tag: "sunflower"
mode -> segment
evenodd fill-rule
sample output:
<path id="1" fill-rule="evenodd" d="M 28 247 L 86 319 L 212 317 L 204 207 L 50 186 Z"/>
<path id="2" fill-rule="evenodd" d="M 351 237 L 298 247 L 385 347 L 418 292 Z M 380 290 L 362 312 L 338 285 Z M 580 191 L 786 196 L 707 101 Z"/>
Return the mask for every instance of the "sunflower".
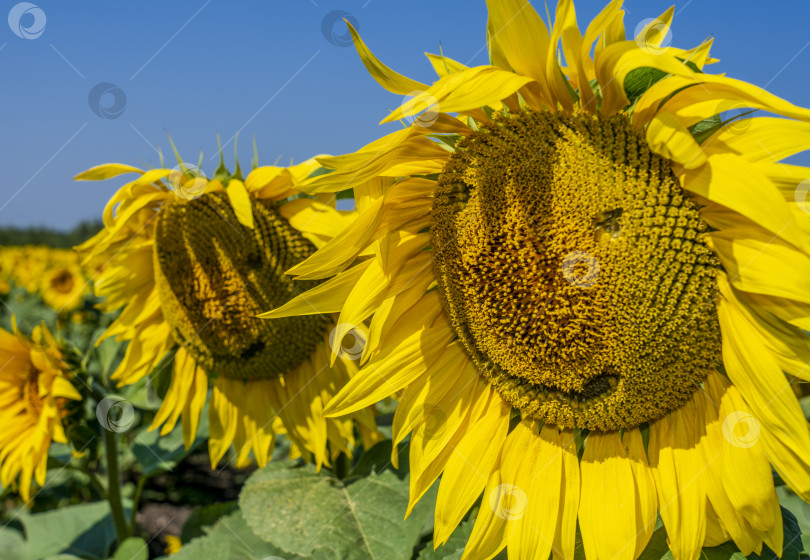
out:
<path id="1" fill-rule="evenodd" d="M 34 328 L 30 342 L 18 331 L 12 318 L 13 334 L 0 328 L 0 427 L 0 481 L 5 488 L 16 484 L 23 499 L 28 502 L 33 478 L 40 487 L 45 484 L 49 446 L 52 442 L 67 443 L 62 421 L 68 412 L 65 406 L 68 400 L 80 400 L 81 396 L 71 383 L 71 378 L 56 342 L 44 324 Z"/>
<path id="2" fill-rule="evenodd" d="M 88 291 L 89 284 L 85 279 L 80 267 L 74 264 L 67 264 L 51 268 L 45 272 L 39 292 L 44 302 L 53 309 L 59 312 L 66 312 L 76 309 L 82 304 L 84 296 Z"/>
<path id="3" fill-rule="evenodd" d="M 320 167 L 312 160 L 293 167 L 258 167 L 242 180 L 239 168 L 231 175 L 222 164 L 210 181 L 189 166 L 145 171 L 117 163 L 95 167 L 77 176 L 78 180 L 98 180 L 135 172 L 139 177 L 123 186 L 111 199 L 104 213 L 104 230 L 79 248 L 86 253 L 86 263 L 98 271 L 94 285 L 104 311 L 123 310 L 101 337 L 130 342 L 122 361 L 111 377 L 123 385 L 133 384 L 152 371 L 167 354 L 173 355 L 172 381 L 150 428 L 169 434 L 181 417 L 185 445 L 192 445 L 212 381 L 209 409 L 209 455 L 214 467 L 234 444 L 239 467 L 250 463 L 250 452 L 262 467 L 273 453 L 276 431 L 285 431 L 296 453 L 322 466 L 342 452 L 350 455 L 356 426 L 366 446 L 379 438 L 370 408 L 343 419 L 324 419 L 323 406 L 357 369 L 353 357 L 334 344 L 339 360 L 330 365 L 332 317 L 325 315 L 268 322 L 255 318 L 260 311 L 282 303 L 297 293 L 297 287 L 283 272 L 315 251 L 350 222 L 353 216 L 298 192 L 294 185 Z"/>
<path id="4" fill-rule="evenodd" d="M 675 560 L 696 560 L 702 547 L 733 540 L 745 555 L 767 547 L 781 555 L 784 532 L 771 467 L 805 500 L 810 498 L 810 430 L 790 384 L 810 379 L 810 281 L 810 221 L 798 193 L 810 170 L 779 161 L 803 149 L 810 138 L 810 113 L 745 82 L 708 73 L 710 40 L 688 51 L 668 46 L 673 9 L 642 27 L 635 38 L 626 40 L 620 0 L 609 3 L 581 34 L 571 0 L 560 0 L 551 31 L 526 0 L 490 0 L 487 36 L 491 65 L 469 67 L 442 55 L 427 55 L 439 77 L 430 87 L 403 76 L 378 61 L 352 28 L 355 45 L 368 71 L 385 89 L 408 98 L 382 122 L 403 120 L 409 125 L 350 154 L 317 160 L 335 171 L 306 181 L 301 189 L 314 194 L 353 188 L 359 215 L 355 223 L 290 272 L 302 281 L 329 280 L 264 316 L 274 318 L 317 312 L 339 312 L 339 326 L 371 322 L 359 372 L 326 407 L 327 416 L 351 413 L 392 394 L 400 399 L 392 427 L 395 444 L 410 434 L 410 508 L 440 476 L 434 542 L 442 545 L 480 497 L 481 505 L 463 558 L 491 558 L 506 547 L 510 558 L 573 558 L 578 525 L 587 558 L 637 558 L 648 543 L 660 513 Z M 779 116 L 725 119 L 737 107 L 763 110 Z"/>

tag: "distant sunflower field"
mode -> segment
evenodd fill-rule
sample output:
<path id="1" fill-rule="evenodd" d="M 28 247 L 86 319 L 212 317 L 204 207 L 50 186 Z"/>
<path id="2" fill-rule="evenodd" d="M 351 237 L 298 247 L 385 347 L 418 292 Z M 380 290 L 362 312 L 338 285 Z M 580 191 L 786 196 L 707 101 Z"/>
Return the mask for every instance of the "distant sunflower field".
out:
<path id="1" fill-rule="evenodd" d="M 470 67 L 442 54 L 427 54 L 436 82 L 424 85 L 389 68 L 372 53 L 347 17 L 344 22 L 362 62 L 379 85 L 406 100 L 383 120 L 404 125 L 347 155 L 320 155 L 289 166 L 261 165 L 256 149 L 249 169 L 226 164 L 220 143 L 218 168 L 209 176 L 183 160 L 170 138 L 177 163 L 144 168 L 118 163 L 100 164 L 75 175 L 76 181 L 113 181 L 116 186 L 97 227 L 69 250 L 30 244 L 0 248 L 0 560 L 491 560 L 800 560 L 810 547 L 810 168 L 784 161 L 810 147 L 810 112 L 746 82 L 710 72 L 712 38 L 686 49 L 669 46 L 673 8 L 627 34 L 621 0 L 610 1 L 581 32 L 572 0 L 559 0 L 549 25 L 526 0 L 488 0 L 487 64 Z"/>

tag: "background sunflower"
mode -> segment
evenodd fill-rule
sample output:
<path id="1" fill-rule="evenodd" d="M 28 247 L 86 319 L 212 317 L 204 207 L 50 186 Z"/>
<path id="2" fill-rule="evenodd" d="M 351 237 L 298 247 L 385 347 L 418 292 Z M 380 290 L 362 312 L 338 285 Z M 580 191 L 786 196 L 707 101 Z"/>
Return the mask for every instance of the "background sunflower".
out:
<path id="1" fill-rule="evenodd" d="M 28 502 L 31 498 L 31 490 L 34 480 L 40 487 L 45 484 L 49 448 L 52 442 L 67 443 L 62 419 L 69 413 L 65 405 L 70 400 L 78 400 L 82 398 L 71 382 L 72 376 L 68 371 L 56 341 L 45 325 L 38 326 L 33 330 L 30 341 L 13 324 L 13 333 L 0 328 L 0 362 L 3 366 L 0 370 L 0 481 L 4 487 L 16 486 L 24 501 Z"/>
<path id="2" fill-rule="evenodd" d="M 284 302 L 298 291 L 282 271 L 310 254 L 352 221 L 352 216 L 314 199 L 301 196 L 294 186 L 320 166 L 312 160 L 292 167 L 257 167 L 243 181 L 239 167 L 231 175 L 222 164 L 210 181 L 182 162 L 176 169 L 143 170 L 116 164 L 95 167 L 77 176 L 78 180 L 99 180 L 134 171 L 140 177 L 122 187 L 109 203 L 104 216 L 105 229 L 79 248 L 93 266 L 103 265 L 95 280 L 96 295 L 104 298 L 103 311 L 123 310 L 98 342 L 110 337 L 129 342 L 125 356 L 111 377 L 123 385 L 134 384 L 151 372 L 168 353 L 173 357 L 171 384 L 151 426 L 167 435 L 181 418 L 186 447 L 193 443 L 209 390 L 210 458 L 214 467 L 234 444 L 237 466 L 248 465 L 250 452 L 261 467 L 272 455 L 278 430 L 287 434 L 297 453 L 321 466 L 343 453 L 351 457 L 356 427 L 367 446 L 378 439 L 371 409 L 366 409 L 345 420 L 324 419 L 323 403 L 346 383 L 357 367 L 344 353 L 330 364 L 329 335 L 333 320 L 327 315 L 270 323 L 254 318 L 270 302 Z"/>

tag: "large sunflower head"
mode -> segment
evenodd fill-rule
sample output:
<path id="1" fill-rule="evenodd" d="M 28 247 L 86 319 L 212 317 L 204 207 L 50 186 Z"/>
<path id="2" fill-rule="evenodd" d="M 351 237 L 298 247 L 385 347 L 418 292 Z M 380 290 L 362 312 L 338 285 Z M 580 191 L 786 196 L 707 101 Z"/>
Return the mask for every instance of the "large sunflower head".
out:
<path id="1" fill-rule="evenodd" d="M 745 555 L 768 546 L 779 555 L 784 535 L 770 466 L 805 499 L 810 499 L 810 430 L 789 384 L 808 379 L 810 312 L 810 222 L 798 191 L 807 186 L 810 169 L 779 163 L 808 145 L 810 113 L 745 82 L 705 72 L 711 40 L 689 50 L 667 46 L 673 9 L 626 37 L 620 0 L 613 1 L 581 32 L 571 0 L 559 0 L 551 30 L 526 0 L 490 0 L 487 36 L 491 65 L 470 67 L 444 56 L 427 55 L 439 77 L 433 85 L 420 84 L 383 65 L 351 30 L 362 61 L 381 86 L 408 99 L 382 122 L 402 119 L 407 126 L 348 155 L 318 160 L 336 171 L 307 181 L 302 190 L 323 194 L 353 187 L 360 216 L 338 237 L 290 271 L 303 279 L 330 278 L 333 300 L 343 301 L 339 323 L 371 322 L 363 369 L 328 405 L 327 414 L 347 413 L 396 392 L 402 398 L 394 420 L 394 440 L 401 441 L 410 432 L 411 506 L 441 474 L 434 541 L 442 544 L 483 492 L 484 498 L 464 558 L 490 558 L 507 546 L 510 557 L 573 558 L 577 524 L 589 558 L 635 558 L 645 549 L 660 512 L 675 560 L 696 559 L 701 548 L 733 539 Z M 307 293 L 267 315 L 276 318 L 304 312 L 313 298 Z M 761 109 L 778 116 L 726 119 L 731 108 Z"/>
<path id="2" fill-rule="evenodd" d="M 80 400 L 81 396 L 71 382 L 72 377 L 63 361 L 63 356 L 54 338 L 44 325 L 35 327 L 30 340 L 18 331 L 13 322 L 13 333 L 0 329 L 0 397 L 0 481 L 4 487 L 17 486 L 23 499 L 28 502 L 33 479 L 40 486 L 44 485 L 47 466 L 48 452 L 51 442 L 67 443 L 62 421 L 68 413 L 66 405 L 69 400 Z"/>
<path id="3" fill-rule="evenodd" d="M 123 310 L 103 336 L 130 341 L 122 362 L 112 376 L 123 384 L 132 384 L 150 372 L 168 354 L 174 359 L 171 385 L 152 425 L 165 434 L 172 430 L 180 416 L 187 446 L 193 441 L 211 382 L 209 451 L 215 465 L 234 443 L 238 465 L 246 465 L 251 452 L 261 466 L 273 452 L 276 431 L 284 430 L 298 451 L 321 466 L 342 452 L 351 453 L 356 426 L 367 445 L 377 437 L 372 412 L 367 409 L 348 419 L 325 419 L 322 412 L 325 401 L 343 385 L 357 368 L 349 356 L 331 363 L 329 337 L 334 325 L 330 314 L 317 314 L 270 322 L 255 318 L 259 313 L 288 300 L 317 282 L 295 283 L 283 272 L 312 254 L 352 220 L 353 216 L 297 191 L 294 186 L 320 166 L 312 160 L 293 167 L 257 167 L 243 181 L 239 168 L 232 175 L 221 165 L 213 179 L 207 179 L 192 166 L 181 163 L 177 168 L 144 171 L 124 165 L 105 165 L 88 170 L 76 178 L 86 180 L 105 179 L 124 173 L 138 173 L 138 178 L 122 187 L 109 203 L 104 216 L 105 229 L 80 248 L 97 271 L 95 286 L 104 310 Z"/>

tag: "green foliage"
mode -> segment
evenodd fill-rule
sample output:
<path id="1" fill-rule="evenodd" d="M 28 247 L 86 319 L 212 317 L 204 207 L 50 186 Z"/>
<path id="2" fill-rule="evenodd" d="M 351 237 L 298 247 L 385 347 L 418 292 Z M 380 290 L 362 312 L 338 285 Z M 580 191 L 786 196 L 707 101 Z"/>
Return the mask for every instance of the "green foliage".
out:
<path id="1" fill-rule="evenodd" d="M 629 72 L 625 79 L 624 86 L 625 92 L 631 104 L 632 105 L 654 84 L 666 76 L 666 73 L 656 68 L 638 68 Z"/>
<path id="2" fill-rule="evenodd" d="M 145 430 L 139 432 L 133 442 L 132 451 L 141 466 L 144 475 L 150 476 L 170 470 L 176 466 L 193 451 L 201 446 L 208 438 L 208 412 L 204 409 L 200 422 L 196 439 L 188 449 L 185 448 L 183 439 L 182 428 L 179 422 L 170 433 L 164 436 L 160 436 L 159 429 L 151 431 Z"/>
<path id="3" fill-rule="evenodd" d="M 183 542 L 188 542 L 206 534 L 205 528 L 215 524 L 220 518 L 228 515 L 237 510 L 238 506 L 237 502 L 227 502 L 200 507 L 193 512 L 184 525 L 180 537 Z"/>
<path id="4" fill-rule="evenodd" d="M 80 557 L 101 559 L 106 557 L 111 544 L 115 541 L 116 535 L 109 507 L 106 502 L 96 502 L 88 504 L 75 505 L 44 513 L 20 515 L 20 520 L 24 526 L 27 543 L 28 560 L 35 560 L 62 553 L 72 554 Z"/>
<path id="5" fill-rule="evenodd" d="M 245 521 L 241 511 L 236 511 L 222 518 L 208 530 L 205 536 L 193 540 L 187 544 L 176 554 L 171 556 L 171 560 L 200 560 L 204 559 L 221 560 L 275 560 L 274 556 L 284 560 L 303 560 L 303 557 L 285 552 L 256 536 Z"/>
<path id="6" fill-rule="evenodd" d="M 84 242 L 102 229 L 103 225 L 100 221 L 84 221 L 68 231 L 60 231 L 45 227 L 6 227 L 0 228 L 0 246 L 39 245 L 45 245 L 56 248 L 71 248 Z"/>
<path id="7" fill-rule="evenodd" d="M 423 500 L 406 520 L 402 520 L 408 501 L 408 484 L 390 471 L 370 475 L 347 484 L 325 472 L 319 473 L 310 465 L 297 467 L 290 463 L 275 463 L 257 471 L 246 484 L 240 497 L 240 506 L 248 524 L 256 534 L 287 552 L 317 559 L 339 559 L 348 560 L 374 558 L 384 558 L 388 560 L 409 560 L 419 539 L 420 529 L 431 513 L 431 505 Z"/>
<path id="8" fill-rule="evenodd" d="M 127 539 L 118 547 L 112 560 L 148 560 L 148 545 L 144 540 L 138 537 L 131 537 Z"/>
<path id="9" fill-rule="evenodd" d="M 460 560 L 467 542 L 474 526 L 474 522 L 470 520 L 462 523 L 453 533 L 445 544 L 435 549 L 432 543 L 422 550 L 418 556 L 418 560 Z"/>

